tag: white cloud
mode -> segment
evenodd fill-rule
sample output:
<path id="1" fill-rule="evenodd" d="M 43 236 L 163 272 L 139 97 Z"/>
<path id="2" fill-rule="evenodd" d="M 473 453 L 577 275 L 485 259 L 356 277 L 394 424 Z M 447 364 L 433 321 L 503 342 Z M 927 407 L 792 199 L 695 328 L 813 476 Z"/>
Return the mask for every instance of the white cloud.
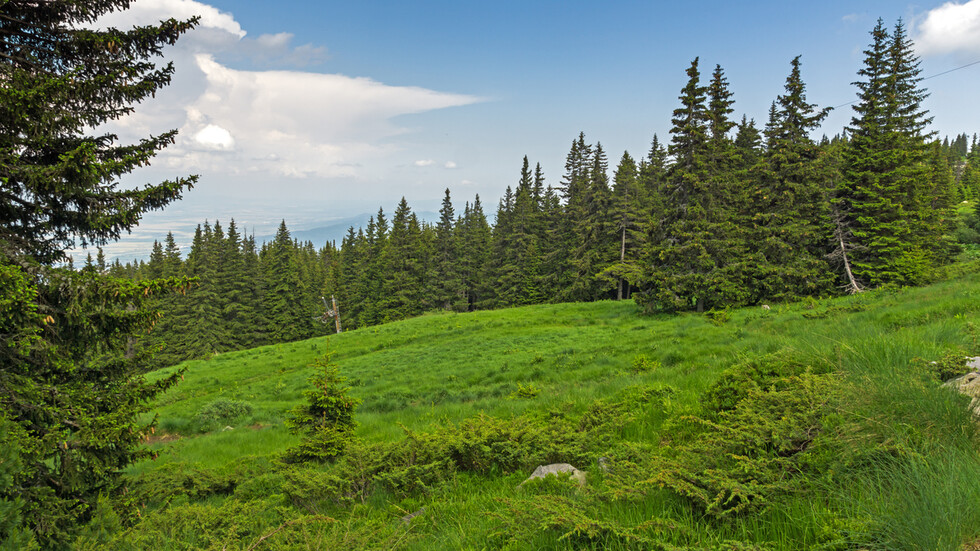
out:
<path id="1" fill-rule="evenodd" d="M 98 28 L 114 27 L 123 28 L 154 23 L 172 18 L 180 20 L 186 20 L 196 16 L 200 17 L 199 28 L 221 30 L 239 38 L 245 37 L 246 33 L 229 13 L 223 12 L 214 7 L 192 0 L 134 0 L 128 10 L 113 12 L 100 19 L 98 23 Z"/>
<path id="2" fill-rule="evenodd" d="M 171 17 L 187 18 L 200 13 L 201 24 L 166 51 L 177 69 L 171 85 L 160 92 L 154 100 L 141 104 L 133 114 L 107 126 L 128 142 L 175 127 L 181 131 L 175 144 L 161 152 L 153 166 L 169 173 L 199 173 L 210 186 L 234 182 L 237 176 L 252 175 L 260 179 L 362 177 L 366 167 L 375 167 L 399 147 L 391 139 L 409 131 L 394 122 L 395 117 L 478 102 L 480 98 L 407 86 L 392 86 L 370 79 L 294 69 L 326 60 L 326 48 L 310 45 L 292 47 L 294 36 L 287 32 L 250 37 L 231 14 L 194 0 L 134 0 L 129 11 L 112 14 L 97 23 L 97 27 L 126 27 L 154 22 Z M 229 61 L 244 60 L 251 70 L 229 67 Z M 269 66 L 275 70 L 253 70 Z"/>
<path id="3" fill-rule="evenodd" d="M 971 53 L 980 53 L 980 0 L 970 0 L 964 3 L 948 2 L 928 12 L 920 19 L 915 40 L 918 52 L 923 55 L 952 53 L 956 52 Z"/>
<path id="4" fill-rule="evenodd" d="M 418 160 L 414 162 L 414 165 L 418 167 L 425 167 L 430 166 L 434 164 L 434 161 L 430 159 L 427 159 L 423 160 Z"/>
<path id="5" fill-rule="evenodd" d="M 457 164 L 453 161 L 447 161 L 444 166 L 447 169 L 453 169 L 457 168 Z"/>
<path id="6" fill-rule="evenodd" d="M 234 149 L 235 141 L 229 131 L 219 126 L 210 123 L 194 135 L 194 141 L 201 145 L 207 149 L 221 151 L 230 151 Z"/>

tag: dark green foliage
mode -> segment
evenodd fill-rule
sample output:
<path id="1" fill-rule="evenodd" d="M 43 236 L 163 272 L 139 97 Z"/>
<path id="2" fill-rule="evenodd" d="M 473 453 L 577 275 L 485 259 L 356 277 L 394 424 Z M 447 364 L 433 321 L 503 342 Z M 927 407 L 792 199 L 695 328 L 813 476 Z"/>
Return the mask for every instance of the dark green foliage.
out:
<path id="1" fill-rule="evenodd" d="M 96 246 L 115 240 L 138 223 L 143 213 L 165 207 L 192 185 L 196 178 L 182 178 L 136 189 L 119 189 L 118 178 L 149 162 L 158 151 L 175 140 L 175 130 L 144 139 L 137 144 L 119 144 L 116 135 L 89 135 L 90 130 L 132 112 L 133 106 L 170 82 L 173 66 L 158 67 L 150 61 L 195 24 L 171 19 L 157 25 L 128 30 L 91 31 L 84 28 L 104 14 L 128 7 L 128 2 L 92 0 L 52 3 L 9 1 L 0 5 L 0 81 L 0 182 L 0 331 L 5 336 L 0 358 L 0 418 L 10 422 L 3 435 L 5 452 L 19 457 L 11 483 L 0 486 L 0 503 L 23 503 L 20 516 L 43 547 L 65 547 L 76 529 L 89 520 L 99 495 L 114 493 L 120 471 L 150 453 L 140 446 L 154 422 L 142 416 L 152 398 L 175 383 L 180 373 L 149 383 L 142 378 L 144 359 L 132 348 L 131 336 L 149 328 L 157 318 L 149 298 L 187 284 L 174 278 L 139 283 L 106 275 L 120 266 L 108 267 L 101 249 L 91 266 L 79 272 L 54 266 L 76 242 Z M 19 527 L 3 527 L 12 538 Z"/>
<path id="2" fill-rule="evenodd" d="M 24 520 L 21 513 L 24 504 L 22 499 L 16 494 L 15 477 L 21 466 L 17 443 L 10 431 L 15 427 L 5 417 L 0 417 L 0 495 L 4 496 L 0 500 L 0 550 L 11 551 L 35 548 L 36 544 L 30 531 L 23 524 Z"/>
<path id="3" fill-rule="evenodd" d="M 445 310 L 465 310 L 464 299 L 464 284 L 460 268 L 460 247 L 458 234 L 455 227 L 456 221 L 448 187 L 440 210 L 440 219 L 436 228 L 431 277 L 433 293 L 432 302 L 437 306 Z"/>
<path id="4" fill-rule="evenodd" d="M 126 8 L 126 3 L 115 0 L 92 0 L 83 2 L 61 3 L 41 10 L 31 1 L 5 1 L 1 8 L 4 39 L 1 44 L 0 78 L 5 83 L 0 92 L 0 120 L 4 129 L 0 139 L 0 178 L 4 187 L 0 199 L 0 241 L 4 255 L 26 255 L 44 264 L 64 259 L 64 250 L 73 246 L 76 239 L 96 246 L 114 240 L 137 223 L 144 212 L 159 209 L 178 198 L 196 179 L 184 178 L 132 190 L 117 189 L 117 178 L 150 161 L 157 151 L 173 142 L 176 130 L 142 140 L 139 144 L 119 145 L 114 135 L 88 136 L 85 131 L 132 112 L 132 105 L 169 83 L 173 66 L 158 67 L 149 61 L 194 25 L 171 19 L 157 25 L 128 30 L 89 31 L 81 28 L 106 13 Z"/>
<path id="5" fill-rule="evenodd" d="M 817 128 L 828 113 L 807 102 L 800 70 L 800 57 L 793 58 L 791 72 L 786 81 L 785 94 L 778 97 L 767 130 L 766 148 L 759 161 L 752 169 L 751 176 L 754 188 L 750 201 L 750 247 L 753 257 L 753 280 L 758 300 L 778 300 L 801 296 L 820 295 L 829 292 L 834 279 L 824 258 L 830 237 L 829 218 L 831 172 L 820 148 L 810 139 L 810 133 Z"/>
<path id="6" fill-rule="evenodd" d="M 886 284 L 918 284 L 928 279 L 934 266 L 949 263 L 950 251 L 942 236 L 950 231 L 950 184 L 940 165 L 930 166 L 926 127 L 931 120 L 920 106 L 927 94 L 919 85 L 921 69 L 903 25 L 900 21 L 890 35 L 880 19 L 872 34 L 872 42 L 865 54 L 865 65 L 859 72 L 859 99 L 850 130 L 850 140 L 844 150 L 843 178 L 836 191 L 836 207 L 840 215 L 840 224 L 848 230 L 851 243 L 853 272 L 858 281 L 871 286 Z"/>
<path id="7" fill-rule="evenodd" d="M 812 460 L 807 450 L 823 430 L 824 418 L 835 410 L 837 396 L 834 392 L 835 378 L 830 375 L 816 375 L 807 370 L 804 374 L 787 376 L 783 387 L 754 388 L 750 381 L 743 397 L 736 401 L 733 409 L 720 411 L 716 419 L 690 417 L 697 435 L 686 443 L 675 446 L 675 456 L 654 459 L 652 479 L 648 482 L 670 489 L 687 498 L 699 510 L 714 517 L 760 512 L 773 505 L 775 499 L 793 492 L 802 491 L 808 480 L 800 477 Z"/>
<path id="8" fill-rule="evenodd" d="M 262 266 L 266 282 L 265 309 L 269 322 L 272 341 L 280 342 L 296 340 L 309 334 L 309 327 L 313 318 L 303 306 L 302 296 L 306 294 L 306 284 L 301 277 L 298 255 L 285 223 L 282 221 L 272 243 L 262 249 Z"/>
<path id="9" fill-rule="evenodd" d="M 652 242 L 648 257 L 651 263 L 644 276 L 643 292 L 636 295 L 636 301 L 649 310 L 684 310 L 693 308 L 700 312 L 718 306 L 744 304 L 749 298 L 743 279 L 746 268 L 745 240 L 739 227 L 737 213 L 742 192 L 733 172 L 737 164 L 736 148 L 727 133 L 735 126 L 729 119 L 732 101 L 723 72 L 717 66 L 709 86 L 701 86 L 697 58 L 687 70 L 689 79 L 680 96 L 681 107 L 674 111 L 672 138 L 669 150 L 675 161 L 666 174 L 667 192 L 660 241 Z"/>
<path id="10" fill-rule="evenodd" d="M 315 361 L 314 366 L 323 370 L 322 374 L 318 373 L 309 380 L 314 388 L 303 391 L 308 403 L 295 407 L 286 422 L 291 431 L 304 435 L 304 439 L 299 446 L 287 451 L 287 460 L 292 461 L 329 460 L 341 455 L 353 438 L 352 430 L 357 426 L 352 416 L 360 401 L 347 395 L 349 388 L 343 386 L 344 378 L 340 376 L 338 367 L 330 361 L 329 352 Z"/>
<path id="11" fill-rule="evenodd" d="M 425 310 L 428 299 L 424 293 L 426 270 L 426 252 L 424 248 L 422 230 L 415 215 L 411 211 L 404 196 L 396 208 L 392 221 L 383 258 L 382 279 L 382 295 L 376 298 L 380 319 L 385 322 L 403 319 L 420 314 Z"/>
<path id="12" fill-rule="evenodd" d="M 208 404 L 199 410 L 196 416 L 203 422 L 209 424 L 222 423 L 226 424 L 237 420 L 252 414 L 252 406 L 247 402 L 223 399 L 219 399 Z"/>

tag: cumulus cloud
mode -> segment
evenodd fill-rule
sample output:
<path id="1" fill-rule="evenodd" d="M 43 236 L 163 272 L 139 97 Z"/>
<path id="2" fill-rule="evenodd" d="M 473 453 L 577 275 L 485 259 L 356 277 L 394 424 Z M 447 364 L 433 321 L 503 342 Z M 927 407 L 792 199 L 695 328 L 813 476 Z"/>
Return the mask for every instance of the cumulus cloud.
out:
<path id="1" fill-rule="evenodd" d="M 418 167 L 425 167 L 430 166 L 434 164 L 434 161 L 430 159 L 427 159 L 423 160 L 418 160 L 414 162 L 414 165 Z"/>
<path id="2" fill-rule="evenodd" d="M 186 20 L 196 16 L 200 17 L 199 28 L 223 31 L 234 37 L 243 38 L 246 34 L 231 14 L 221 11 L 214 7 L 192 0 L 135 0 L 128 10 L 112 12 L 100 19 L 97 23 L 97 28 L 106 28 L 110 27 L 123 28 L 154 23 L 172 18 L 180 20 Z"/>
<path id="3" fill-rule="evenodd" d="M 453 169 L 457 168 L 457 164 L 453 161 L 447 161 L 443 166 L 447 169 Z"/>
<path id="4" fill-rule="evenodd" d="M 194 141 L 201 145 L 206 149 L 222 151 L 229 151 L 234 149 L 235 141 L 229 131 L 219 126 L 213 124 L 209 124 L 195 134 L 194 135 Z"/>
<path id="5" fill-rule="evenodd" d="M 362 166 L 373 165 L 396 148 L 391 139 L 408 131 L 394 122 L 395 117 L 474 103 L 480 98 L 408 86 L 392 86 L 367 78 L 299 70 L 303 67 L 326 60 L 326 48 L 310 45 L 293 47 L 294 35 L 284 32 L 250 38 L 231 14 L 194 0 L 134 0 L 130 10 L 114 14 L 99 21 L 96 26 L 122 28 L 172 18 L 202 17 L 199 26 L 166 52 L 177 68 L 172 84 L 130 116 L 109 125 L 124 139 L 132 140 L 173 128 L 181 130 L 176 144 L 162 152 L 153 166 L 167 170 L 201 173 L 213 182 L 215 177 L 246 174 L 293 178 L 359 177 Z M 232 68 L 230 62 L 241 61 L 252 69 Z"/>
<path id="6" fill-rule="evenodd" d="M 980 53 L 980 0 L 970 0 L 964 3 L 949 2 L 931 10 L 920 18 L 915 39 L 918 51 L 922 55 L 953 53 L 957 52 L 975 54 Z"/>

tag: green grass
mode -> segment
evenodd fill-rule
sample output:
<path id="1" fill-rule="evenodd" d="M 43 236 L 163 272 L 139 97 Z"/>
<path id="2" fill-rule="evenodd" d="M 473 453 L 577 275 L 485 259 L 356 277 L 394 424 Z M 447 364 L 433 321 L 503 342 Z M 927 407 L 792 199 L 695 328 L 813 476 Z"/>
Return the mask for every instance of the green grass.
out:
<path id="1" fill-rule="evenodd" d="M 815 549 L 840 535 L 871 549 L 957 549 L 965 539 L 980 536 L 980 495 L 967 482 L 980 473 L 976 425 L 966 412 L 964 400 L 919 376 L 917 370 L 949 352 L 979 354 L 975 327 L 980 324 L 980 275 L 968 275 L 920 289 L 878 291 L 854 296 L 732 311 L 729 321 L 718 323 L 697 314 L 642 316 L 632 302 L 548 305 L 466 314 L 437 314 L 312 340 L 224 354 L 153 373 L 153 378 L 186 368 L 184 381 L 159 399 L 153 413 L 159 416 L 157 459 L 130 468 L 135 481 L 167 465 L 240 475 L 244 457 L 260 458 L 259 481 L 270 480 L 264 516 L 247 528 L 211 528 L 214 548 L 244 549 L 278 528 L 259 548 L 316 548 L 320 546 L 421 549 L 540 548 L 647 548 L 631 538 L 657 531 L 643 523 L 660 518 L 676 524 L 676 533 L 660 536 L 673 545 L 711 548 L 730 540 L 754 542 L 772 549 Z M 313 510 L 288 500 L 273 458 L 299 440 L 282 426 L 289 409 L 302 402 L 315 358 L 329 351 L 361 404 L 356 414 L 357 437 L 368 445 L 401 442 L 407 432 L 428 433 L 484 415 L 505 419 L 521 415 L 570 418 L 584 414 L 598 400 L 615 400 L 631 387 L 672 387 L 676 392 L 639 411 L 610 434 L 609 447 L 633 446 L 653 455 L 663 442 L 687 438 L 677 420 L 702 412 L 701 396 L 728 368 L 746 359 L 786 350 L 820 370 L 834 372 L 846 389 L 837 412 L 839 427 L 827 446 L 842 470 L 820 473 L 819 495 L 788 496 L 761 513 L 722 521 L 706 518 L 682 496 L 656 488 L 631 497 L 610 497 L 614 484 L 605 482 L 595 465 L 585 465 L 595 476 L 587 491 L 557 487 L 534 496 L 516 487 L 528 472 L 457 472 L 449 481 L 420 494 L 398 495 L 381 490 L 352 505 L 322 504 Z M 196 506 L 197 515 L 216 514 L 242 500 L 218 494 L 200 502 L 183 498 L 162 507 L 151 505 L 141 526 L 149 533 Z M 582 525 L 571 512 L 566 525 L 543 527 L 520 515 L 555 500 L 593 520 Z M 197 414 L 217 400 L 246 401 L 252 412 L 226 422 L 204 422 Z M 424 506 L 427 512 L 407 525 L 397 519 Z M 187 546 L 177 535 L 161 549 Z"/>

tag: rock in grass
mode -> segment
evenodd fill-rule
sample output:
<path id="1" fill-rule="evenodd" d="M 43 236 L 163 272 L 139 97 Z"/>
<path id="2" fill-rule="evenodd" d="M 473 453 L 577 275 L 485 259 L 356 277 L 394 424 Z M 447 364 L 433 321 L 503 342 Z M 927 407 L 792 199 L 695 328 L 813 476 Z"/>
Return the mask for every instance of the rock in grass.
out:
<path id="1" fill-rule="evenodd" d="M 553 464 L 538 466 L 535 470 L 520 486 L 525 484 L 534 479 L 542 479 L 549 475 L 567 474 L 569 478 L 574 480 L 581 486 L 586 485 L 586 472 L 579 470 L 570 464 L 564 463 L 557 463 Z"/>
<path id="2" fill-rule="evenodd" d="M 946 382 L 943 386 L 952 388 L 965 395 L 971 398 L 970 408 L 976 416 L 980 416 L 980 372 L 973 372 Z M 972 368 L 980 368 L 980 357 L 968 358 L 968 365 Z"/>

